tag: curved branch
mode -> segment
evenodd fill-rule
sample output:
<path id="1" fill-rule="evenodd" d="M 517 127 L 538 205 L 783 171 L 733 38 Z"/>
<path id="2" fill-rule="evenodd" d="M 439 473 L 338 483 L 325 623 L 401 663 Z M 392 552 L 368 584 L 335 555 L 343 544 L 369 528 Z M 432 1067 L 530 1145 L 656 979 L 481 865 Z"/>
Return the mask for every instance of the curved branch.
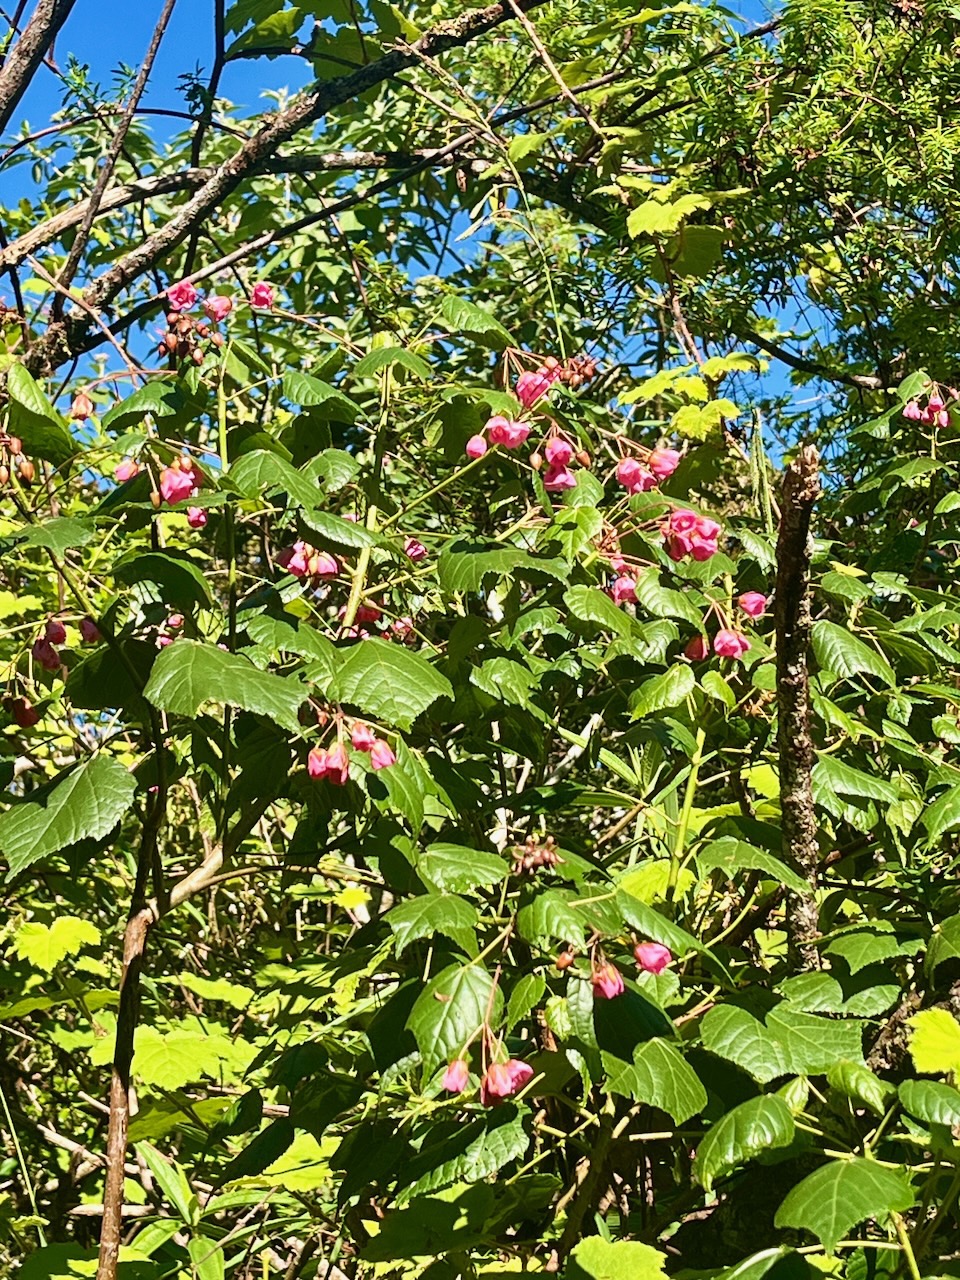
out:
<path id="1" fill-rule="evenodd" d="M 75 0 L 38 0 L 37 7 L 0 71 L 0 133 L 6 130 L 10 120 L 32 79 L 74 6 Z"/>

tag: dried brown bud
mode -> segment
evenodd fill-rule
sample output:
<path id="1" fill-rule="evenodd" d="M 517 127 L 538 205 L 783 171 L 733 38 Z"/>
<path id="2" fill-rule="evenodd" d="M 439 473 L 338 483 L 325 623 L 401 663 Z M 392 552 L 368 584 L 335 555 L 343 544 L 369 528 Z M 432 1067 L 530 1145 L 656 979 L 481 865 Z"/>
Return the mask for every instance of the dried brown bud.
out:
<path id="1" fill-rule="evenodd" d="M 152 489 L 150 496 L 150 501 L 155 508 L 159 508 L 161 505 L 161 496 L 158 491 Z"/>
<path id="2" fill-rule="evenodd" d="M 198 349 L 194 349 L 192 352 L 191 357 L 195 365 L 199 366 L 203 363 L 204 357 L 203 352 Z"/>
<path id="3" fill-rule="evenodd" d="M 543 463 L 542 455 L 538 452 L 534 451 L 529 458 L 530 465 L 534 471 L 540 471 Z"/>
<path id="4" fill-rule="evenodd" d="M 570 967 L 575 962 L 575 956 L 570 950 L 564 950 L 558 954 L 555 960 L 555 966 L 558 970 L 562 971 Z"/>
<path id="5" fill-rule="evenodd" d="M 557 369 L 560 363 L 556 358 L 551 356 L 545 359 L 542 366 L 542 371 L 549 373 Z"/>
<path id="6" fill-rule="evenodd" d="M 179 342 L 177 335 L 174 331 L 170 330 L 165 334 L 162 346 L 165 346 L 166 350 L 172 353 L 176 350 Z"/>
<path id="7" fill-rule="evenodd" d="M 586 469 L 590 468 L 592 460 L 589 452 L 585 450 L 580 450 L 576 456 L 577 460 L 582 467 Z"/>
<path id="8" fill-rule="evenodd" d="M 23 446 L 20 438 L 10 435 L 7 441 L 7 447 L 10 454 L 15 456 L 21 454 Z"/>
<path id="9" fill-rule="evenodd" d="M 10 475 L 9 469 L 5 464 L 0 464 L 0 485 L 6 486 L 9 481 Z"/>
<path id="10" fill-rule="evenodd" d="M 21 457 L 18 466 L 19 477 L 23 483 L 29 486 L 33 483 L 36 473 L 35 467 L 32 461 L 25 457 Z"/>

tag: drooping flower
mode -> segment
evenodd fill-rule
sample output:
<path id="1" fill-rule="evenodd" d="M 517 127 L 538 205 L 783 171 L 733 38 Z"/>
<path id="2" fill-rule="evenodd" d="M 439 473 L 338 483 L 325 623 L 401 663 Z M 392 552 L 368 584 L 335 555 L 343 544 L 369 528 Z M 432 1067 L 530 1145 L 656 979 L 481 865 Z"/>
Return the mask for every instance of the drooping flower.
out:
<path id="1" fill-rule="evenodd" d="M 123 459 L 117 466 L 114 471 L 114 476 L 118 483 L 124 483 L 139 474 L 140 470 L 139 464 L 134 459 Z"/>
<path id="2" fill-rule="evenodd" d="M 696 561 L 705 561 L 717 552 L 717 540 L 721 527 L 713 520 L 699 515 L 687 509 L 680 509 L 672 513 L 662 530 L 668 556 L 676 562 L 691 554 Z"/>
<path id="3" fill-rule="evenodd" d="M 566 468 L 574 456 L 573 446 L 567 441 L 555 435 L 547 441 L 544 451 L 549 468 L 556 469 Z"/>
<path id="4" fill-rule="evenodd" d="M 688 642 L 683 651 L 684 655 L 688 658 L 694 661 L 701 661 L 707 658 L 710 652 L 710 644 L 706 637 L 701 635 L 697 635 Z"/>
<path id="5" fill-rule="evenodd" d="M 34 643 L 32 647 L 33 660 L 44 669 L 51 672 L 58 671 L 61 665 L 59 654 L 50 641 L 40 636 Z"/>
<path id="6" fill-rule="evenodd" d="M 486 440 L 482 434 L 474 434 L 468 441 L 465 448 L 466 455 L 472 459 L 476 459 L 483 456 L 487 451 L 488 446 Z"/>
<path id="7" fill-rule="evenodd" d="M 480 1096 L 481 1103 L 485 1106 L 493 1106 L 518 1092 L 534 1075 L 533 1068 L 528 1064 L 519 1060 L 512 1059 L 505 1063 L 491 1063 L 481 1079 Z"/>
<path id="8" fill-rule="evenodd" d="M 656 478 L 647 467 L 643 466 L 637 459 L 628 457 L 621 460 L 616 471 L 617 480 L 625 487 L 630 495 L 648 491 L 656 486 Z"/>
<path id="9" fill-rule="evenodd" d="M 275 297 L 275 290 L 273 286 L 265 282 L 258 282 L 252 289 L 250 297 L 250 304 L 252 307 L 264 309 L 273 308 Z"/>
<path id="10" fill-rule="evenodd" d="M 656 478 L 661 481 L 669 478 L 677 468 L 681 459 L 681 455 L 678 451 L 668 448 L 657 448 L 652 450 L 647 460 L 647 465 Z"/>
<path id="11" fill-rule="evenodd" d="M 466 1062 L 461 1057 L 449 1062 L 444 1074 L 442 1088 L 448 1092 L 458 1094 L 465 1090 L 469 1082 L 469 1070 Z"/>
<path id="12" fill-rule="evenodd" d="M 225 295 L 213 295 L 206 298 L 203 305 L 204 312 L 210 319 L 218 323 L 223 322 L 233 309 L 233 303 L 231 298 Z"/>
<path id="13" fill-rule="evenodd" d="M 549 492 L 558 492 L 575 488 L 577 483 L 575 475 L 566 467 L 555 468 L 549 467 L 543 475 L 544 488 Z"/>
<path id="14" fill-rule="evenodd" d="M 391 766 L 396 763 L 396 757 L 388 743 L 381 739 L 377 739 L 370 751 L 370 759 L 373 769 L 378 771 Z"/>
<path id="15" fill-rule="evenodd" d="M 530 432 L 530 425 L 525 422 L 511 420 L 499 415 L 490 418 L 484 426 L 490 443 L 501 445 L 508 449 L 515 449 L 525 442 Z"/>
<path id="16" fill-rule="evenodd" d="M 59 619 L 49 618 L 45 625 L 43 638 L 53 645 L 60 645 L 64 643 L 66 639 L 66 630 L 62 622 Z"/>
<path id="17" fill-rule="evenodd" d="M 541 369 L 534 372 L 525 372 L 520 375 L 516 384 L 516 394 L 522 405 L 526 408 L 530 408 L 549 391 L 554 379 L 549 373 Z"/>
<path id="18" fill-rule="evenodd" d="M 90 398 L 84 392 L 80 392 L 75 396 L 70 409 L 70 419 L 77 421 L 86 421 L 94 412 L 94 405 Z"/>
<path id="19" fill-rule="evenodd" d="M 89 644 L 98 643 L 102 638 L 101 634 L 95 622 L 90 617 L 85 617 L 80 620 L 79 627 L 82 641 Z"/>
<path id="20" fill-rule="evenodd" d="M 742 633 L 728 629 L 721 629 L 716 634 L 713 641 L 714 652 L 719 656 L 734 659 L 738 659 L 751 648 L 750 643 Z"/>
<path id="21" fill-rule="evenodd" d="M 919 404 L 916 400 L 910 400 L 905 406 L 903 410 L 903 418 L 913 421 L 920 421 L 922 418 L 922 411 Z"/>
<path id="22" fill-rule="evenodd" d="M 277 555 L 277 562 L 294 576 L 300 578 L 325 578 L 336 577 L 340 571 L 339 562 L 330 553 L 320 552 L 302 540 L 298 540 L 293 546 L 284 549 Z"/>
<path id="23" fill-rule="evenodd" d="M 409 559 L 415 563 L 422 561 L 428 554 L 427 548 L 417 539 L 411 537 L 406 539 L 404 546 L 405 553 Z"/>
<path id="24" fill-rule="evenodd" d="M 623 978 L 619 970 L 611 962 L 605 962 L 593 970 L 591 979 L 595 998 L 612 999 L 622 994 L 625 988 Z"/>
<path id="25" fill-rule="evenodd" d="M 378 740 L 376 735 L 368 725 L 358 721 L 354 724 L 351 735 L 351 741 L 354 748 L 360 751 L 369 752 Z"/>
<path id="26" fill-rule="evenodd" d="M 672 960 L 672 954 L 668 948 L 659 943 L 653 942 L 645 942 L 637 945 L 634 949 L 634 954 L 639 968 L 643 971 L 655 974 L 660 974 Z"/>
<path id="27" fill-rule="evenodd" d="M 191 308 L 196 302 L 198 295 L 197 290 L 190 281 L 181 281 L 170 287 L 166 292 L 167 299 L 171 310 L 178 311 Z"/>
<path id="28" fill-rule="evenodd" d="M 184 467 L 182 460 L 179 466 L 173 466 L 161 469 L 159 486 L 162 499 L 168 503 L 176 503 L 193 497 L 199 491 L 199 485 L 191 467 Z"/>
<path id="29" fill-rule="evenodd" d="M 609 595 L 617 605 L 627 602 L 636 602 L 636 582 L 634 578 L 628 575 L 620 575 L 609 589 Z"/>
<path id="30" fill-rule="evenodd" d="M 767 598 L 764 594 L 757 592 L 744 592 L 738 599 L 738 604 L 741 610 L 748 616 L 752 618 L 757 618 L 763 615 L 767 608 L 768 602 Z"/>
<path id="31" fill-rule="evenodd" d="M 9 707 L 10 713 L 17 726 L 24 729 L 32 727 L 38 723 L 40 716 L 36 709 L 24 697 L 13 699 Z"/>
<path id="32" fill-rule="evenodd" d="M 309 777 L 328 781 L 335 785 L 343 785 L 347 782 L 349 774 L 349 765 L 346 752 L 341 743 L 337 743 L 331 750 L 315 747 L 309 752 L 307 765 Z"/>
<path id="33" fill-rule="evenodd" d="M 194 529 L 201 529 L 205 527 L 208 521 L 208 516 L 207 512 L 204 508 L 194 507 L 190 507 L 187 511 L 187 521 L 189 526 Z"/>

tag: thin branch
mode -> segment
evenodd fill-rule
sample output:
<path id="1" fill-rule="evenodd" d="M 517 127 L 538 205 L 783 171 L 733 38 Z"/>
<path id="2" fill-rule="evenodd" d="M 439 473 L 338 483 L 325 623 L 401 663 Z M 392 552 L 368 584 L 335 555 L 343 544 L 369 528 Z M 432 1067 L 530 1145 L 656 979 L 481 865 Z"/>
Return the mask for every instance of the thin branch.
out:
<path id="1" fill-rule="evenodd" d="M 752 343 L 797 371 L 811 374 L 827 381 L 868 390 L 876 390 L 884 388 L 884 381 L 879 376 L 854 374 L 829 369 L 823 364 L 805 357 L 798 356 L 771 340 L 763 337 L 752 330 L 745 330 L 740 332 L 743 339 Z"/>
<path id="2" fill-rule="evenodd" d="M 0 73 L 0 133 L 5 131 L 24 94 L 75 4 L 75 0 L 38 0 L 37 6 L 17 42 L 9 53 Z"/>

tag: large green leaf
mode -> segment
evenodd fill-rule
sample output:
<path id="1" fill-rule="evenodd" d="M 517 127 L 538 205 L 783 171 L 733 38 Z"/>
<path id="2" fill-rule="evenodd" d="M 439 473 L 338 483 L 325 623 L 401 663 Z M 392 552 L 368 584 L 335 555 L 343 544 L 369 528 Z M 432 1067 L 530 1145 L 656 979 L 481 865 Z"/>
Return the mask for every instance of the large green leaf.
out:
<path id="1" fill-rule="evenodd" d="M 817 660 L 821 666 L 841 677 L 851 677 L 863 674 L 876 676 L 891 687 L 897 683 L 892 667 L 883 656 L 845 628 L 826 620 L 820 620 L 814 624 L 812 631 L 812 643 Z"/>
<path id="2" fill-rule="evenodd" d="M 114 563 L 113 576 L 120 582 L 135 586 L 142 583 L 154 584 L 163 602 L 187 611 L 195 605 L 206 606 L 213 602 L 207 575 L 199 563 L 183 552 L 167 550 L 163 551 L 133 552 Z"/>
<path id="3" fill-rule="evenodd" d="M 704 1109 L 708 1100 L 705 1088 L 692 1068 L 676 1047 L 663 1038 L 655 1038 L 638 1045 L 634 1052 L 632 1065 L 626 1064 L 606 1054 L 602 1056 L 608 1075 L 608 1087 L 610 1091 L 656 1107 L 670 1115 L 676 1124 L 683 1124 Z"/>
<path id="4" fill-rule="evenodd" d="M 876 799 L 888 804 L 896 802 L 899 795 L 896 787 L 878 776 L 854 768 L 831 756 L 821 755 L 814 767 L 812 774 L 814 800 L 821 804 L 826 796 L 836 793 L 857 797 Z"/>
<path id="5" fill-rule="evenodd" d="M 730 879 L 737 870 L 756 870 L 773 879 L 780 881 L 795 892 L 803 893 L 808 890 L 807 882 L 778 858 L 746 842 L 733 837 L 724 837 L 711 843 L 698 853 L 697 859 L 703 871 L 722 870 Z"/>
<path id="6" fill-rule="evenodd" d="M 516 1106 L 508 1106 L 468 1125 L 458 1125 L 439 1142 L 424 1146 L 416 1158 L 404 1168 L 404 1178 L 411 1181 L 398 1198 L 398 1203 L 402 1205 L 414 1197 L 459 1182 L 479 1182 L 494 1175 L 511 1161 L 522 1157 L 530 1142 Z"/>
<path id="7" fill-rule="evenodd" d="M 619 635 L 629 634 L 632 628 L 631 619 L 606 593 L 596 588 L 582 585 L 571 586 L 565 593 L 564 600 L 574 617 L 597 624 L 603 629 Z"/>
<path id="8" fill-rule="evenodd" d="M 893 1086 L 877 1077 L 865 1064 L 841 1060 L 830 1067 L 826 1075 L 831 1088 L 866 1106 L 875 1112 L 878 1116 L 883 1115 L 895 1090 Z"/>
<path id="9" fill-rule="evenodd" d="M 304 407 L 321 409 L 326 416 L 351 423 L 361 415 L 362 411 L 356 403 L 333 386 L 310 375 L 292 369 L 284 374 L 282 382 L 283 395 L 292 403 Z"/>
<path id="10" fill-rule="evenodd" d="M 488 1019 L 493 1026 L 500 1020 L 503 1008 L 503 996 L 487 971 L 480 965 L 451 965 L 427 983 L 411 1011 L 407 1025 L 414 1035 L 421 1053 L 425 1080 L 431 1076 L 439 1065 L 460 1055 L 468 1041 L 472 1041 L 481 1025 Z"/>
<path id="11" fill-rule="evenodd" d="M 455 295 L 446 295 L 441 304 L 438 319 L 455 334 L 465 334 L 485 341 L 487 345 L 498 349 L 513 342 L 511 335 L 492 314 L 474 303 Z"/>
<path id="12" fill-rule="evenodd" d="M 298 711 L 304 699 L 304 690 L 297 680 L 260 671 L 244 657 L 226 652 L 213 645 L 182 639 L 166 647 L 157 659 L 144 692 L 147 699 L 160 709 L 194 718 L 204 706 L 210 704 L 228 705 L 268 717 L 289 731 L 298 732 Z"/>
<path id="13" fill-rule="evenodd" d="M 931 844 L 935 844 L 944 833 L 960 825 L 960 784 L 950 788 L 927 807 L 921 818 Z"/>
<path id="14" fill-rule="evenodd" d="M 26 454 L 59 465 L 72 457 L 78 450 L 77 443 L 42 389 L 22 363 L 16 362 L 8 368 L 6 386 L 10 401 L 9 432 L 21 438 Z"/>
<path id="15" fill-rule="evenodd" d="M 85 839 L 97 840 L 107 835 L 130 807 L 136 786 L 133 776 L 117 761 L 102 752 L 72 770 L 40 800 L 34 800 L 13 806 L 0 816 L 0 850 L 8 861 L 7 881 L 41 858 Z"/>
<path id="16" fill-rule="evenodd" d="M 906 1080 L 901 1083 L 898 1090 L 900 1101 L 905 1110 L 927 1124 L 945 1125 L 952 1128 L 960 1124 L 960 1090 L 953 1086 L 932 1081 Z"/>
<path id="17" fill-rule="evenodd" d="M 409 730 L 419 715 L 441 697 L 453 697 L 453 690 L 449 680 L 419 654 L 401 646 L 379 639 L 371 638 L 354 645 L 335 680 L 338 700 L 355 706 L 368 715 Z"/>
<path id="18" fill-rule="evenodd" d="M 429 937 L 436 933 L 441 933 L 456 940 L 462 931 L 471 929 L 477 923 L 477 909 L 457 895 L 439 893 L 420 896 L 393 908 L 385 917 L 394 935 L 396 953 L 398 957 L 410 943 L 422 937 Z"/>
<path id="19" fill-rule="evenodd" d="M 907 1177 L 900 1171 L 864 1158 L 833 1161 L 807 1177 L 789 1192 L 775 1217 L 776 1226 L 808 1230 L 816 1235 L 828 1253 L 832 1253 L 838 1243 L 855 1226 L 867 1219 L 883 1219 L 889 1212 L 906 1210 L 914 1204 L 915 1197 Z"/>
<path id="20" fill-rule="evenodd" d="M 508 863 L 496 855 L 449 843 L 434 843 L 418 856 L 416 863 L 417 871 L 423 881 L 442 893 L 460 893 L 482 886 L 488 886 L 499 883 L 508 872 Z"/>
<path id="21" fill-rule="evenodd" d="M 782 1003 L 768 1015 L 764 1024 L 743 1009 L 730 1005 L 716 1006 L 706 1014 L 701 1025 L 702 1042 L 710 1051 L 737 1064 L 761 1083 L 767 1083 L 783 1075 L 822 1074 L 840 1060 L 862 1061 L 861 1022 L 839 1021 L 797 1011 Z"/>
<path id="22" fill-rule="evenodd" d="M 257 450 L 243 455 L 232 464 L 225 479 L 227 484 L 245 497 L 256 499 L 275 496 L 284 492 L 294 504 L 312 510 L 322 497 L 319 485 L 272 451 Z"/>
<path id="23" fill-rule="evenodd" d="M 431 376 L 431 368 L 422 358 L 404 348 L 394 347 L 384 347 L 370 352 L 359 361 L 353 371 L 356 377 L 367 378 L 385 369 L 402 368 L 422 381 L 428 381 Z"/>
<path id="24" fill-rule="evenodd" d="M 42 524 L 29 526 L 22 530 L 23 538 L 22 545 L 46 548 L 61 557 L 66 550 L 85 545 L 95 536 L 95 526 L 91 521 L 68 517 L 59 517 L 44 520 Z"/>
<path id="25" fill-rule="evenodd" d="M 65 957 L 79 952 L 86 946 L 96 946 L 101 940 L 100 931 L 92 922 L 76 916 L 66 915 L 55 918 L 50 926 L 37 921 L 26 922 L 17 929 L 13 939 L 13 950 L 23 960 L 46 973 L 52 973 Z"/>
<path id="26" fill-rule="evenodd" d="M 582 1240 L 574 1248 L 563 1274 L 563 1280 L 664 1280 L 666 1255 L 644 1243 L 627 1241 L 608 1241 L 596 1235 Z"/>
<path id="27" fill-rule="evenodd" d="M 910 1019 L 908 1024 L 911 1030 L 910 1051 L 917 1071 L 926 1074 L 960 1074 L 960 1023 L 947 1008 L 933 1008 L 920 1012 Z"/>
<path id="28" fill-rule="evenodd" d="M 715 1180 L 734 1170 L 765 1150 L 787 1146 L 792 1142 L 795 1132 L 794 1118 L 784 1100 L 775 1094 L 753 1098 L 735 1107 L 710 1128 L 700 1144 L 694 1166 L 694 1175 L 707 1191 L 711 1190 Z"/>
<path id="29" fill-rule="evenodd" d="M 638 719 L 663 710 L 679 706 L 692 693 L 696 683 L 692 668 L 686 663 L 676 663 L 663 673 L 644 682 L 630 700 L 632 717 Z"/>

